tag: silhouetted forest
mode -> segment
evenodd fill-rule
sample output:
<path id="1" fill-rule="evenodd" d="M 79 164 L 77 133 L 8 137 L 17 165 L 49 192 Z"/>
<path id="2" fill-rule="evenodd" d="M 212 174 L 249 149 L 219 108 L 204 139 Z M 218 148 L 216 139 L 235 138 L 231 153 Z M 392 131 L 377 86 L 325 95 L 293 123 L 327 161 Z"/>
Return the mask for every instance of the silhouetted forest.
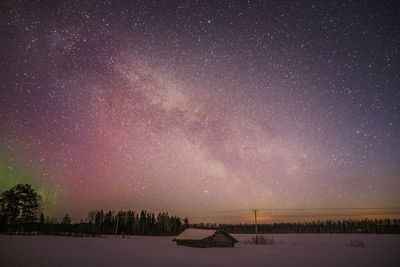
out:
<path id="1" fill-rule="evenodd" d="M 117 234 L 120 235 L 177 235 L 189 226 L 188 218 L 182 219 L 176 216 L 172 216 L 165 212 L 161 212 L 157 214 L 143 210 L 139 212 L 135 212 L 131 210 L 119 212 L 98 210 L 89 212 L 87 218 L 81 219 L 79 223 L 72 223 L 72 218 L 67 214 L 63 217 L 61 221 L 51 217 L 45 217 L 43 213 L 39 214 L 40 198 L 36 191 L 28 184 L 19 184 L 0 194 L 0 232 L 4 233 L 25 234 L 49 234 L 72 235 L 76 236 L 87 235 Z"/>
<path id="2" fill-rule="evenodd" d="M 106 211 L 100 210 L 89 212 L 87 219 L 83 219 L 78 223 L 72 223 L 71 217 L 67 214 L 60 220 L 40 214 L 38 219 L 29 222 L 17 221 L 9 225 L 1 225 L 1 231 L 6 233 L 17 234 L 47 234 L 58 235 L 79 236 L 86 235 L 90 236 L 118 234 L 119 235 L 163 235 L 161 236 L 177 235 L 190 225 L 187 219 L 182 219 L 176 216 L 171 216 L 165 212 L 161 212 L 157 214 L 145 211 L 135 212 L 131 210 L 114 212 L 115 211 Z"/>
<path id="3" fill-rule="evenodd" d="M 39 214 L 40 198 L 30 184 L 19 184 L 0 194 L 0 232 L 14 234 L 47 234 L 77 236 L 87 235 L 92 236 L 107 234 L 130 235 L 177 235 L 188 227 L 220 229 L 230 233 L 247 234 L 255 233 L 254 224 L 190 224 L 187 218 L 182 219 L 176 216 L 172 216 L 165 212 L 161 212 L 157 214 L 143 210 L 139 212 L 129 210 L 116 212 L 99 210 L 91 211 L 85 219 L 81 219 L 79 223 L 72 223 L 72 219 L 67 213 L 60 221 L 51 217 L 45 217 L 43 213 Z M 400 234 L 400 219 L 395 219 L 365 219 L 361 220 L 327 220 L 312 222 L 258 224 L 258 233 L 262 234 L 275 233 L 362 233 L 385 234 Z"/>
<path id="4" fill-rule="evenodd" d="M 288 223 L 258 224 L 258 233 L 262 234 L 281 233 L 333 233 L 337 234 L 348 233 L 360 233 L 383 234 L 400 234 L 400 219 L 391 219 L 379 219 L 371 220 L 373 219 L 353 220 L 339 220 L 335 221 L 331 220 L 326 220 L 306 222 Z M 254 224 L 222 224 L 218 225 L 214 224 L 195 224 L 190 227 L 205 228 L 218 228 L 230 233 L 247 234 L 255 233 L 255 228 Z"/>
<path id="5" fill-rule="evenodd" d="M 172 235 L 176 235 L 183 231 L 189 225 L 187 219 L 182 219 L 176 216 L 171 216 L 165 212 L 161 212 L 157 214 L 143 210 L 139 212 L 135 212 L 131 210 L 119 212 L 98 210 L 89 212 L 87 218 L 79 223 L 72 224 L 69 215 L 65 215 L 61 222 L 55 220 L 50 218 L 45 219 L 43 215 L 41 215 L 39 221 L 36 225 L 37 230 L 44 234 L 54 234 L 61 233 L 67 235 L 77 235 L 81 234 L 98 235 L 108 234 L 129 235 L 163 235 L 167 236 Z"/>

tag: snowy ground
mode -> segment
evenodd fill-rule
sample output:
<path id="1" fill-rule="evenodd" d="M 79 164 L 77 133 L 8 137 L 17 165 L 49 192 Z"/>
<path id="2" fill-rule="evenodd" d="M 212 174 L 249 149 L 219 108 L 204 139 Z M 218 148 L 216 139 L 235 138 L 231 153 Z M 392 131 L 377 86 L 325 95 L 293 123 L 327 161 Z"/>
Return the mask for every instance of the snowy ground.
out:
<path id="1" fill-rule="evenodd" d="M 112 237 L 94 238 L 61 237 L 53 236 L 12 236 L 0 235 L 0 267 L 27 266 L 49 266 L 53 267 L 62 266 L 117 266 L 144 267 L 169 266 L 173 267 L 208 266 L 238 266 L 242 267 L 273 266 L 370 266 L 400 266 L 400 235 L 346 235 L 312 234 L 288 235 L 273 235 L 275 245 L 247 245 L 241 242 L 234 248 L 210 248 L 202 249 L 176 246 L 171 237 L 143 237 L 133 236 L 125 239 Z M 349 245 L 351 239 L 363 240 L 365 247 L 353 247 Z M 250 238 L 248 235 L 234 235 L 240 242 Z"/>

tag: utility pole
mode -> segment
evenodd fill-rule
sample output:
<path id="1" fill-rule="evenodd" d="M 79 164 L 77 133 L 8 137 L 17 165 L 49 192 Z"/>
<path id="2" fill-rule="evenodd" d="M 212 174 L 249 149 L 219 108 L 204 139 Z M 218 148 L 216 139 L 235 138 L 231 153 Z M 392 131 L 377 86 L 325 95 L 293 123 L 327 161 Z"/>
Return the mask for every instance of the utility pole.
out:
<path id="1" fill-rule="evenodd" d="M 119 219 L 119 215 L 117 215 L 117 219 L 115 231 L 115 238 L 117 235 L 118 229 Z"/>
<path id="2" fill-rule="evenodd" d="M 255 225 L 255 236 L 256 240 L 255 240 L 258 245 L 258 238 L 257 223 L 257 209 L 252 210 L 254 211 Z"/>

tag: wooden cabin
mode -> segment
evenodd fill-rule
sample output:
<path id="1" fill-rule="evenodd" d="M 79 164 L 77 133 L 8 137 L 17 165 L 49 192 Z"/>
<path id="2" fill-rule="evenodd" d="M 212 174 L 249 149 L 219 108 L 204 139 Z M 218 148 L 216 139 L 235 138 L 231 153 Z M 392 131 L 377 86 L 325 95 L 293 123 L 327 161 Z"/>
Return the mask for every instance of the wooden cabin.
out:
<path id="1" fill-rule="evenodd" d="M 172 240 L 176 241 L 178 246 L 186 246 L 203 248 L 210 247 L 234 247 L 234 244 L 239 242 L 229 234 L 223 231 L 217 230 L 188 228 L 183 232 Z"/>

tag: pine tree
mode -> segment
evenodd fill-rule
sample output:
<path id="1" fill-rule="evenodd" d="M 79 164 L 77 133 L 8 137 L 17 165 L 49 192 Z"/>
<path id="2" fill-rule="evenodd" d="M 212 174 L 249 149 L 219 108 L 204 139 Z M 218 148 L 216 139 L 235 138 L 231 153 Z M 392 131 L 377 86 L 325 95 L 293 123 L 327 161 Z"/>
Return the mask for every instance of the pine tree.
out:
<path id="1" fill-rule="evenodd" d="M 39 208 L 40 204 L 40 198 L 38 194 L 31 185 L 27 184 L 18 184 L 10 189 L 0 194 L 0 203 L 1 213 L 0 213 L 2 229 L 1 230 L 5 230 L 9 227 L 14 228 L 18 226 L 22 226 L 26 231 L 30 227 L 32 223 L 36 222 L 37 218 L 37 212 Z"/>

